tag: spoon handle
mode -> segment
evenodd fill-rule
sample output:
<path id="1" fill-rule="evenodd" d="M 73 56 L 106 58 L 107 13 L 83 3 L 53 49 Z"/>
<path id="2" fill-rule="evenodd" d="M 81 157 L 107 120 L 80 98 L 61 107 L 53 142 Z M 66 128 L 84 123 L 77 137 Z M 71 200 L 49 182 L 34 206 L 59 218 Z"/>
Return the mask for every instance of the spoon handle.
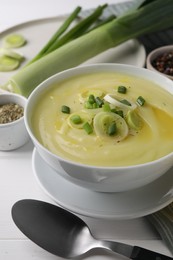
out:
<path id="1" fill-rule="evenodd" d="M 132 253 L 130 257 L 131 259 L 136 260 L 144 260 L 148 259 L 153 260 L 166 260 L 173 259 L 173 258 L 170 257 L 156 252 L 152 251 L 136 246 L 134 246 Z"/>
<path id="2" fill-rule="evenodd" d="M 114 241 L 99 240 L 99 246 L 103 248 L 111 250 L 111 251 L 127 257 L 134 260 L 173 260 L 173 258 L 159 253 L 157 252 L 152 251 L 138 246 L 134 246 L 118 242 Z"/>

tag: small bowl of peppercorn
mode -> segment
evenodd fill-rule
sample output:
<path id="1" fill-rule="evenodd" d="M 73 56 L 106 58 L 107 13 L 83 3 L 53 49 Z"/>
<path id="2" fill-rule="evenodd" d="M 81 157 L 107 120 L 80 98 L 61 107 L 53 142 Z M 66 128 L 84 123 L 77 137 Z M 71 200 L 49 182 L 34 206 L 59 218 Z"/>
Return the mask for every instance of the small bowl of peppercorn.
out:
<path id="1" fill-rule="evenodd" d="M 151 52 L 148 56 L 146 61 L 146 65 L 147 69 L 153 70 L 163 74 L 167 77 L 173 80 L 173 45 L 168 45 L 156 49 Z"/>
<path id="2" fill-rule="evenodd" d="M 3 151 L 8 151 L 16 149 L 22 146 L 29 141 L 29 136 L 25 127 L 24 120 L 24 109 L 27 102 L 26 98 L 20 95 L 11 93 L 7 93 L 0 93 L 0 150 Z"/>

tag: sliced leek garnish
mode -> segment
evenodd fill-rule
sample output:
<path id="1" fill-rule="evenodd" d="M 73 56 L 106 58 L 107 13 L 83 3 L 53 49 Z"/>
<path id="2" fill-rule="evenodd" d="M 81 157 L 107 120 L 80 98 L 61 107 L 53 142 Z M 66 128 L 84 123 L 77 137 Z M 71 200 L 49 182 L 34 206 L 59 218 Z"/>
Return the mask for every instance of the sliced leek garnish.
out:
<path id="1" fill-rule="evenodd" d="M 128 127 L 124 119 L 120 116 L 114 113 L 110 112 L 99 112 L 94 118 L 93 124 L 96 135 L 100 137 L 110 137 L 108 132 L 109 126 L 113 123 L 117 124 L 116 125 L 116 133 L 113 135 L 111 135 L 111 138 L 114 138 L 114 140 L 119 141 L 123 140 L 128 134 Z"/>
<path id="2" fill-rule="evenodd" d="M 130 110 L 127 112 L 126 119 L 127 123 L 129 126 L 131 128 L 135 130 L 140 130 L 142 126 L 142 119 L 135 110 Z"/>
<path id="3" fill-rule="evenodd" d="M 128 103 L 131 105 L 128 105 L 124 103 L 121 102 L 123 99 L 119 97 L 118 97 L 114 94 L 108 94 L 104 96 L 104 100 L 108 102 L 116 107 L 122 108 L 123 109 L 134 110 L 137 106 L 136 104 L 129 100 L 128 99 Z"/>

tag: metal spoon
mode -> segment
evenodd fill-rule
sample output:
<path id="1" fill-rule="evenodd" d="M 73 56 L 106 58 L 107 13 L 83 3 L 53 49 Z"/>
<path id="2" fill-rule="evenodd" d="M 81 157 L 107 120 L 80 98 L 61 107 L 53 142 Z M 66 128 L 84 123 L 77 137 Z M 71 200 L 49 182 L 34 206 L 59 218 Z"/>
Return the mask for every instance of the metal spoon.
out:
<path id="1" fill-rule="evenodd" d="M 112 241 L 108 241 L 98 240 L 94 238 L 91 234 L 89 229 L 85 222 L 75 215 L 61 208 L 51 204 L 45 202 L 34 200 L 20 200 L 13 205 L 12 210 L 12 216 L 15 223 L 20 230 L 29 238 L 38 245 L 51 253 L 59 256 L 65 258 L 74 258 L 84 254 L 89 251 L 95 248 L 101 248 L 109 250 L 128 257 L 132 259 L 143 260 L 149 259 L 152 260 L 164 260 L 173 259 L 167 256 L 142 248 L 135 246 L 128 245 Z"/>

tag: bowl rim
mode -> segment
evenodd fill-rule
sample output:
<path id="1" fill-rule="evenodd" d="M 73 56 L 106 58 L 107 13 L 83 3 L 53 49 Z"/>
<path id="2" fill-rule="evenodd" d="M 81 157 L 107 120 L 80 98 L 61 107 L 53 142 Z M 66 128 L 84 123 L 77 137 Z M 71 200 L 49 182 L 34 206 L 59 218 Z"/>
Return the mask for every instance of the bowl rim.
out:
<path id="1" fill-rule="evenodd" d="M 44 89 L 49 85 L 49 81 L 52 86 L 55 81 L 59 80 L 59 77 L 63 76 L 69 73 L 72 73 L 77 71 L 77 73 L 72 76 L 81 75 L 81 70 L 84 74 L 85 69 L 89 68 L 90 69 L 98 67 L 100 68 L 109 67 L 120 69 L 119 73 L 123 67 L 124 68 L 134 71 L 135 70 L 140 71 L 143 73 L 143 77 L 148 80 L 152 80 L 146 77 L 149 76 L 154 76 L 160 79 L 165 81 L 169 84 L 172 85 L 168 91 L 173 95 L 173 84 L 172 80 L 164 76 L 160 73 L 144 68 L 137 67 L 133 65 L 120 64 L 112 63 L 101 63 L 97 64 L 93 64 L 85 65 L 78 67 L 71 68 L 55 74 L 45 80 L 36 87 L 33 91 L 28 98 L 28 101 L 25 108 L 24 119 L 25 125 L 28 132 L 31 138 L 37 145 L 39 147 L 47 153 L 57 159 L 61 162 L 63 162 L 76 166 L 83 168 L 92 169 L 105 169 L 112 170 L 116 169 L 124 171 L 126 169 L 130 169 L 141 168 L 151 166 L 166 159 L 173 157 L 173 151 L 168 154 L 162 157 L 152 161 L 144 163 L 126 166 L 101 166 L 86 164 L 74 161 L 67 158 L 64 158 L 52 152 L 39 142 L 38 140 L 31 129 L 28 118 L 30 113 L 29 111 L 30 107 L 30 103 L 36 94 L 41 94 L 39 93 L 42 89 Z M 125 72 L 127 73 L 125 74 L 133 75 L 133 74 Z M 159 86 L 161 86 L 161 84 L 157 83 Z M 64 80 L 65 79 L 60 79 L 60 81 Z M 98 73 L 101 70 L 97 70 Z M 69 76 L 65 78 L 69 78 L 71 76 Z M 171 92 L 171 87 L 172 87 L 172 93 Z M 167 87 L 163 89 L 167 89 Z"/>

